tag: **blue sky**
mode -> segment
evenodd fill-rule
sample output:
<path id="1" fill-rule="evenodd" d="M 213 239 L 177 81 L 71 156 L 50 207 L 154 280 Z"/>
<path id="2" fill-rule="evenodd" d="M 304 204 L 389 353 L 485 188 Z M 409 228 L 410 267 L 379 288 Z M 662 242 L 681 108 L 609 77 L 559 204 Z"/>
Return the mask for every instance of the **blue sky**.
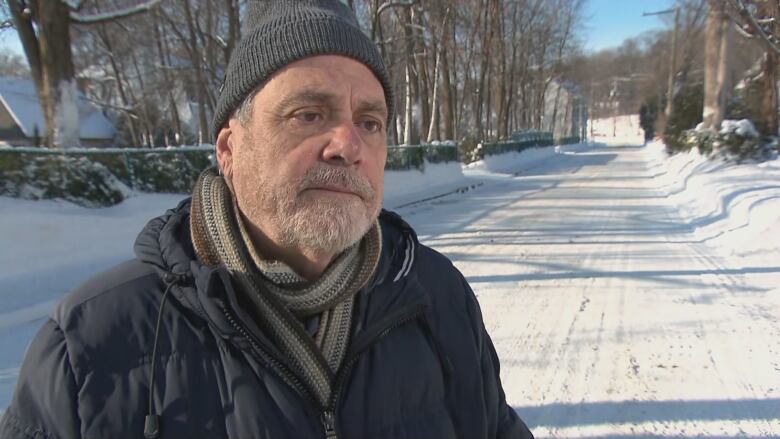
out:
<path id="1" fill-rule="evenodd" d="M 10 51 L 17 54 L 22 55 L 23 51 L 16 32 L 12 29 L 8 29 L 0 32 L 0 51 Z"/>
<path id="2" fill-rule="evenodd" d="M 664 23 L 660 17 L 643 17 L 642 12 L 652 12 L 667 9 L 673 4 L 675 0 L 589 0 L 585 12 L 585 49 L 591 51 L 618 46 L 626 38 L 638 35 L 643 32 L 652 29 L 665 28 Z M 8 30 L 0 34 L 0 50 L 9 50 L 22 55 L 22 50 L 14 31 Z"/>
<path id="3" fill-rule="evenodd" d="M 585 44 L 585 49 L 595 51 L 606 48 L 619 46 L 622 41 L 629 37 L 636 36 L 648 30 L 655 29 L 662 29 L 666 27 L 662 17 L 657 16 L 643 17 L 642 12 L 654 12 L 668 9 L 674 4 L 674 0 L 587 0 L 588 4 L 585 11 L 585 21 L 586 31 L 584 40 Z"/>

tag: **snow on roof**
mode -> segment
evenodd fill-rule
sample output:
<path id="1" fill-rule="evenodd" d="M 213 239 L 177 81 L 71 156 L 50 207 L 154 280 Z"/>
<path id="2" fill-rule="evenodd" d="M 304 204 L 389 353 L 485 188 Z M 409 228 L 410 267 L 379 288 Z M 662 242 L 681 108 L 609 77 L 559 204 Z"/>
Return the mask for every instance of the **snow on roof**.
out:
<path id="1" fill-rule="evenodd" d="M 0 76 L 0 100 L 7 108 L 13 118 L 27 137 L 33 137 L 36 133 L 40 136 L 45 135 L 45 121 L 32 79 Z M 78 109 L 80 118 L 80 139 L 112 139 L 115 134 L 115 127 L 101 111 L 87 100 L 82 93 L 79 93 Z"/>

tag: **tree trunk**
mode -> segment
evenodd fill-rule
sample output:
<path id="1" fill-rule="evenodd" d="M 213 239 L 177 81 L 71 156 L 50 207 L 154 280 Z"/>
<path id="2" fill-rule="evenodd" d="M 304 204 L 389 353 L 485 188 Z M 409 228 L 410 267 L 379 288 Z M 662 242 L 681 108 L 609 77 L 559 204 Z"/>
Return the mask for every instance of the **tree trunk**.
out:
<path id="1" fill-rule="evenodd" d="M 228 35 L 224 50 L 224 63 L 226 66 L 229 62 L 235 46 L 240 39 L 240 23 L 239 10 L 240 8 L 237 0 L 225 0 L 225 2 L 228 18 Z"/>
<path id="2" fill-rule="evenodd" d="M 420 131 L 418 127 L 418 122 L 414 117 L 414 106 L 413 102 L 418 102 L 420 93 L 419 88 L 416 61 L 414 55 L 415 42 L 414 41 L 415 36 L 412 27 L 414 23 L 413 17 L 410 8 L 404 8 L 403 13 L 404 19 L 402 24 L 404 28 L 404 33 L 406 40 L 405 48 L 406 52 L 406 72 L 405 70 L 407 99 L 406 106 L 406 117 L 404 141 L 405 144 L 418 144 Z"/>
<path id="3" fill-rule="evenodd" d="M 777 88 L 778 72 L 778 55 L 775 49 L 766 44 L 766 54 L 763 67 L 763 83 L 764 89 L 762 103 L 762 113 L 764 117 L 763 130 L 762 134 L 770 136 L 778 136 L 778 92 Z M 780 20 L 780 5 L 775 1 L 769 1 L 765 3 L 767 15 L 774 20 L 770 26 L 771 35 L 778 35 L 780 32 L 780 25 L 777 20 Z"/>
<path id="4" fill-rule="evenodd" d="M 40 53 L 42 91 L 39 95 L 46 124 L 46 135 L 48 146 L 63 147 L 79 147 L 79 117 L 77 103 L 78 94 L 75 81 L 70 39 L 70 20 L 62 18 L 69 16 L 70 11 L 66 3 L 61 1 L 43 1 L 37 3 L 38 44 Z"/>
<path id="5" fill-rule="evenodd" d="M 763 80 L 762 112 L 764 119 L 762 134 L 772 136 L 778 136 L 778 104 L 777 81 L 777 72 L 778 56 L 776 52 L 770 49 L 766 53 L 763 68 Z"/>
<path id="6" fill-rule="evenodd" d="M 453 121 L 453 105 L 454 97 L 452 93 L 452 86 L 449 60 L 449 52 L 447 49 L 447 43 L 448 39 L 444 38 L 441 42 L 442 48 L 441 58 L 442 78 L 443 82 L 442 93 L 442 104 L 440 105 L 442 120 L 444 127 L 444 137 L 448 140 L 455 140 Z"/>
<path id="7" fill-rule="evenodd" d="M 189 36 L 190 55 L 195 73 L 197 101 L 198 107 L 199 130 L 198 143 L 204 143 L 208 140 L 212 140 L 211 137 L 206 112 L 206 102 L 203 72 L 200 52 L 195 31 L 194 18 L 190 10 L 189 0 L 184 0 L 184 9 L 188 28 Z"/>
<path id="8" fill-rule="evenodd" d="M 33 2 L 27 11 L 23 8 L 23 4 L 11 0 L 8 4 L 15 23 L 32 73 L 45 123 L 45 144 L 50 147 L 79 147 L 79 116 L 77 103 L 78 93 L 74 76 L 73 59 L 70 47 L 70 20 L 62 17 L 68 17 L 70 10 L 65 2 L 57 1 Z"/>
<path id="9" fill-rule="evenodd" d="M 415 36 L 414 41 L 415 53 L 420 62 L 414 62 L 417 69 L 417 85 L 416 102 L 420 111 L 420 134 L 421 140 L 427 132 L 431 117 L 430 99 L 431 95 L 431 84 L 429 72 L 429 55 L 431 52 L 430 48 L 426 45 L 422 35 L 417 38 L 416 30 L 411 33 Z M 425 27 L 422 18 L 423 13 L 417 13 L 414 8 L 410 8 L 412 15 L 412 19 L 416 26 Z"/>
<path id="10" fill-rule="evenodd" d="M 486 92 L 485 87 L 490 62 L 492 39 L 492 28 L 490 25 L 490 16 L 488 15 L 492 10 L 492 6 L 490 0 L 486 0 L 483 6 L 484 10 L 483 34 L 482 55 L 478 85 L 475 102 L 476 111 L 475 113 L 477 132 L 477 137 L 480 141 L 485 138 L 483 119 L 483 97 Z"/>
<path id="11" fill-rule="evenodd" d="M 10 12 L 28 62 L 36 89 L 39 96 L 43 95 L 43 81 L 40 50 L 36 33 L 33 24 L 32 16 L 37 14 L 36 2 L 31 4 L 32 14 L 26 13 L 24 9 L 23 4 L 15 0 L 9 0 L 8 3 Z"/>
<path id="12" fill-rule="evenodd" d="M 434 132 L 438 124 L 437 116 L 438 114 L 438 81 L 441 51 L 437 50 L 434 68 L 433 82 L 432 101 L 431 106 L 432 110 L 430 123 L 427 134 L 427 142 L 431 142 L 434 136 Z"/>
<path id="13" fill-rule="evenodd" d="M 707 19 L 705 34 L 705 62 L 704 103 L 702 117 L 704 126 L 716 130 L 720 129 L 720 124 L 724 117 L 725 110 L 727 61 L 728 57 L 728 22 L 728 18 L 725 12 L 725 2 L 721 0 L 709 0 L 710 10 Z"/>
<path id="14" fill-rule="evenodd" d="M 407 145 L 411 144 L 413 132 L 412 125 L 412 95 L 411 74 L 410 72 L 411 68 L 408 62 L 405 69 L 405 112 L 404 129 L 403 144 Z"/>

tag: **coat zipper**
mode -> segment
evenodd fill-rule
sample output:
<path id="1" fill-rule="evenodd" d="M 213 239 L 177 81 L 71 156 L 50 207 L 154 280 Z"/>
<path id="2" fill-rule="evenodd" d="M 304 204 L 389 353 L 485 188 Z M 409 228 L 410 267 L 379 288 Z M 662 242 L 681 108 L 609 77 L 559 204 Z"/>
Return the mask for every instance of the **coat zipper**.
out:
<path id="1" fill-rule="evenodd" d="M 222 309 L 229 323 L 243 336 L 247 339 L 253 348 L 267 365 L 289 385 L 308 401 L 316 403 L 310 392 L 306 388 L 298 377 L 290 370 L 288 366 L 278 359 L 264 348 L 238 321 L 232 313 L 225 308 Z"/>
<path id="2" fill-rule="evenodd" d="M 343 364 L 337 376 L 330 400 L 327 407 L 322 411 L 321 416 L 325 439 L 338 439 L 338 432 L 336 418 L 336 409 L 339 397 L 345 382 L 354 365 L 363 353 L 393 330 L 420 317 L 428 306 L 418 303 L 401 313 L 398 319 L 390 323 L 375 336 L 364 343 L 360 349 L 352 353 L 347 362 Z M 290 386 L 310 402 L 319 405 L 297 376 L 282 362 L 277 359 L 260 344 L 238 321 L 232 313 L 223 307 L 223 312 L 231 326 L 247 339 L 252 347 L 260 354 L 262 360 Z"/>
<path id="3" fill-rule="evenodd" d="M 336 410 L 339 397 L 347 378 L 351 372 L 352 368 L 359 358 L 372 346 L 377 343 L 393 330 L 420 317 L 424 313 L 427 306 L 424 304 L 415 304 L 401 314 L 398 319 L 390 323 L 375 336 L 365 342 L 363 346 L 358 350 L 352 353 L 346 362 L 342 366 L 336 377 L 331 397 L 328 405 L 323 412 L 321 417 L 326 439 L 336 439 L 339 437 L 336 419 Z"/>

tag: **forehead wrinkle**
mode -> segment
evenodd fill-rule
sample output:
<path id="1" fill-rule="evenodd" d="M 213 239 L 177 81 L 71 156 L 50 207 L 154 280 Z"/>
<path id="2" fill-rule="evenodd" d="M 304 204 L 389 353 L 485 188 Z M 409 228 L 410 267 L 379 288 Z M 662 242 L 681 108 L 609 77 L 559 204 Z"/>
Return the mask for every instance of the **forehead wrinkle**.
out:
<path id="1" fill-rule="evenodd" d="M 286 110 L 287 108 L 300 105 L 317 105 L 332 104 L 338 97 L 332 93 L 310 88 L 297 91 L 283 98 L 276 104 L 275 108 L 280 111 Z"/>

